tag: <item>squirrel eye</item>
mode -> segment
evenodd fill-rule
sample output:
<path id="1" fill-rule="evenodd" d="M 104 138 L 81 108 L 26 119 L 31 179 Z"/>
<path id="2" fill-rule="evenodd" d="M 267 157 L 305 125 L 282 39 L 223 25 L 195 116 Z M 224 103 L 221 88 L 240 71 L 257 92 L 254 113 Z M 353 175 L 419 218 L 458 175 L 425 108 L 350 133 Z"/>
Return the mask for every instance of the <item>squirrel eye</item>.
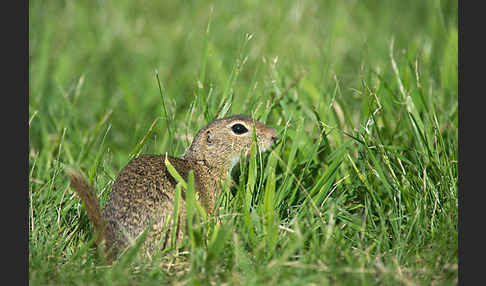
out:
<path id="1" fill-rule="evenodd" d="M 230 128 L 234 131 L 233 132 L 239 135 L 243 134 L 244 133 L 248 132 L 248 129 L 244 126 L 241 124 L 238 123 L 234 125 Z"/>

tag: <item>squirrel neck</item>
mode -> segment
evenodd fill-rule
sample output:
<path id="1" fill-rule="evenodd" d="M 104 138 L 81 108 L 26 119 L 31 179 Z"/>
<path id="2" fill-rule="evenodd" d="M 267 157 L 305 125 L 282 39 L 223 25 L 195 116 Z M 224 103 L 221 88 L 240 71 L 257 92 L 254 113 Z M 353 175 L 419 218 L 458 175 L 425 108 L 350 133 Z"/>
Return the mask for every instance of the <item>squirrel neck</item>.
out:
<path id="1" fill-rule="evenodd" d="M 217 197 L 221 189 L 221 184 L 226 180 L 229 175 L 231 165 L 230 163 L 219 165 L 215 164 L 211 164 L 211 160 L 207 160 L 204 158 L 200 158 L 191 156 L 191 153 L 187 153 L 180 157 L 187 162 L 191 168 L 195 170 L 195 175 L 199 176 L 199 187 L 196 191 L 202 204 L 206 209 L 209 214 L 213 213 Z"/>
<path id="2" fill-rule="evenodd" d="M 181 157 L 184 160 L 196 163 L 197 164 L 207 170 L 208 174 L 216 179 L 220 180 L 224 180 L 229 173 L 231 169 L 234 165 L 231 160 L 231 158 L 224 158 L 228 156 L 221 156 L 221 153 L 211 153 L 204 149 L 199 146 L 199 144 L 195 144 L 193 143 L 186 151 Z"/>

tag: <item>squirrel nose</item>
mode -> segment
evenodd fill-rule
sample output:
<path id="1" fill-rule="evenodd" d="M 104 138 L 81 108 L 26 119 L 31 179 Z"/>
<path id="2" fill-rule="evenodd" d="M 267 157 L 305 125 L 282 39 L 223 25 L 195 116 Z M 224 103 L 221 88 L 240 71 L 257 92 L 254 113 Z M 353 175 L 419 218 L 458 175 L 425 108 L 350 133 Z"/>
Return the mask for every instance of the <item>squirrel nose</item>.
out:
<path id="1" fill-rule="evenodd" d="M 273 143 L 274 142 L 278 139 L 277 138 L 278 134 L 276 130 L 272 128 L 270 128 L 270 137 Z"/>

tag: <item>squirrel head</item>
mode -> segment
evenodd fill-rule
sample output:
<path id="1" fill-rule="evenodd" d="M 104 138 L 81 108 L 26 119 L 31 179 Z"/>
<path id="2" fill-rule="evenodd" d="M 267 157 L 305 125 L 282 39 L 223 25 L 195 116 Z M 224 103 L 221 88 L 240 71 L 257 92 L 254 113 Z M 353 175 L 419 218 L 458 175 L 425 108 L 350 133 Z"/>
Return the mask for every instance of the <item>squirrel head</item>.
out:
<path id="1" fill-rule="evenodd" d="M 242 153 L 246 156 L 249 154 L 252 142 L 253 132 L 255 133 L 259 149 L 262 152 L 266 151 L 275 141 L 277 137 L 276 130 L 268 126 L 245 115 L 236 115 L 212 121 L 209 125 L 200 130 L 195 137 L 191 145 L 183 156 L 184 159 L 191 160 L 203 160 L 212 168 L 216 168 L 220 170 L 228 170 L 238 162 Z"/>

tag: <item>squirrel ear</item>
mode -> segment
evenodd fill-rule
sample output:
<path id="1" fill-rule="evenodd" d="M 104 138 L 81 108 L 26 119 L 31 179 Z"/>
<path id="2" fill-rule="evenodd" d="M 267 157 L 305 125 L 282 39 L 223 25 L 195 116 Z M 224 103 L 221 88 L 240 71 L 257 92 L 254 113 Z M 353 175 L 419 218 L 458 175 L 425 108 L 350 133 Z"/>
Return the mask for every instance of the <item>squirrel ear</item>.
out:
<path id="1" fill-rule="evenodd" d="M 208 144 L 212 144 L 213 140 L 212 142 L 212 135 L 210 131 L 208 131 L 210 130 L 206 131 L 206 140 Z"/>

